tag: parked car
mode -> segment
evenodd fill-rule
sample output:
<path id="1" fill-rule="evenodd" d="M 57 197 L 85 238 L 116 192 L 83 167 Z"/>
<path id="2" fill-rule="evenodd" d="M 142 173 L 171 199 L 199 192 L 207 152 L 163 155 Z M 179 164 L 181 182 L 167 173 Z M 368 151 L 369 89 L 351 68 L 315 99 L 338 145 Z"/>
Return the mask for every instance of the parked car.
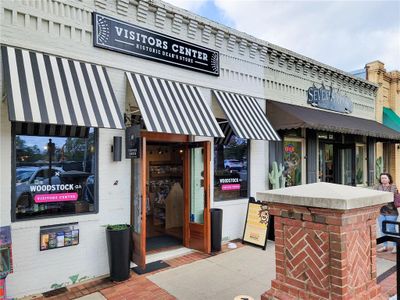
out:
<path id="1" fill-rule="evenodd" d="M 16 191 L 17 207 L 23 207 L 25 208 L 32 207 L 34 202 L 33 197 L 30 186 L 34 184 L 49 184 L 49 175 L 50 170 L 48 166 L 44 166 L 42 167 L 16 167 Z M 65 171 L 59 167 L 51 167 L 51 184 L 61 184 L 60 175 Z"/>
<path id="2" fill-rule="evenodd" d="M 224 160 L 224 168 L 230 170 L 235 170 L 240 171 L 243 167 L 243 163 L 240 161 L 236 159 L 228 159 Z"/>

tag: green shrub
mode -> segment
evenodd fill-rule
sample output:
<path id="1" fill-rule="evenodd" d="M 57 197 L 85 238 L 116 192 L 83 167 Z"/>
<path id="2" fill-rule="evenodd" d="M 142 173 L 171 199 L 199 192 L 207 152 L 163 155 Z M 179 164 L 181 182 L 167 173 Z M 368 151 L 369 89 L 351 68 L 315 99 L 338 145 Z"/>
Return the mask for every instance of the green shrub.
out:
<path id="1" fill-rule="evenodd" d="M 110 224 L 106 226 L 107 230 L 116 231 L 125 230 L 129 228 L 129 225 L 127 224 L 118 224 L 110 225 Z"/>

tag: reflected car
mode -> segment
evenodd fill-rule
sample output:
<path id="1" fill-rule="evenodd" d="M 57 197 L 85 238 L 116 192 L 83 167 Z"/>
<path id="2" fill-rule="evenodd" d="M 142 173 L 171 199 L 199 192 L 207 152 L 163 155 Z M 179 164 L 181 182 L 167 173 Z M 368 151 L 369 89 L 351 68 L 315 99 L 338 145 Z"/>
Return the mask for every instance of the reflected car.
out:
<path id="1" fill-rule="evenodd" d="M 44 166 L 42 167 L 16 167 L 16 191 L 17 207 L 26 207 L 24 208 L 32 207 L 34 203 L 32 193 L 30 189 L 30 185 L 35 184 L 49 184 L 49 166 Z M 51 172 L 51 184 L 61 184 L 60 174 L 65 173 L 63 169 L 59 167 L 52 167 Z"/>
<path id="2" fill-rule="evenodd" d="M 240 171 L 243 167 L 243 163 L 240 161 L 236 159 L 228 159 L 224 160 L 224 168 L 230 170 L 235 170 Z"/>

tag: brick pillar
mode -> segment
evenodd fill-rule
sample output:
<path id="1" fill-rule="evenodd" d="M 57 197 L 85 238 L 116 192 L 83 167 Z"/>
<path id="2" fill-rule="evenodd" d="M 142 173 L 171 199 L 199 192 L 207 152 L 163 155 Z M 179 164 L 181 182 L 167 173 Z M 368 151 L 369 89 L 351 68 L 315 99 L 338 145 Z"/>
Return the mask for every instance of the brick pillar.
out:
<path id="1" fill-rule="evenodd" d="M 261 300 L 274 299 L 385 299 L 380 293 L 380 287 L 376 282 L 376 222 L 381 204 L 377 205 L 345 210 L 299 206 L 277 203 L 268 203 L 270 208 L 270 214 L 274 216 L 275 226 L 276 279 L 272 281 L 272 288 L 262 295 Z"/>

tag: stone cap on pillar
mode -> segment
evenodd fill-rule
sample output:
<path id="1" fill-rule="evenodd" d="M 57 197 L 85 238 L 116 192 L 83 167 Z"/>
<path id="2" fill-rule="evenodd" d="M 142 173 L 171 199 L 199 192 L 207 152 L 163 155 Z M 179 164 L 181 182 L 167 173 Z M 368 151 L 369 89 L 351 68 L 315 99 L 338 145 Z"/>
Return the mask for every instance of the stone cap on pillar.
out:
<path id="1" fill-rule="evenodd" d="M 315 183 L 259 192 L 256 193 L 256 199 L 260 201 L 310 207 L 326 208 L 331 209 L 346 210 L 372 206 L 387 203 L 393 201 L 393 194 L 389 192 L 385 192 L 364 188 L 344 185 L 320 182 L 319 183 Z"/>

